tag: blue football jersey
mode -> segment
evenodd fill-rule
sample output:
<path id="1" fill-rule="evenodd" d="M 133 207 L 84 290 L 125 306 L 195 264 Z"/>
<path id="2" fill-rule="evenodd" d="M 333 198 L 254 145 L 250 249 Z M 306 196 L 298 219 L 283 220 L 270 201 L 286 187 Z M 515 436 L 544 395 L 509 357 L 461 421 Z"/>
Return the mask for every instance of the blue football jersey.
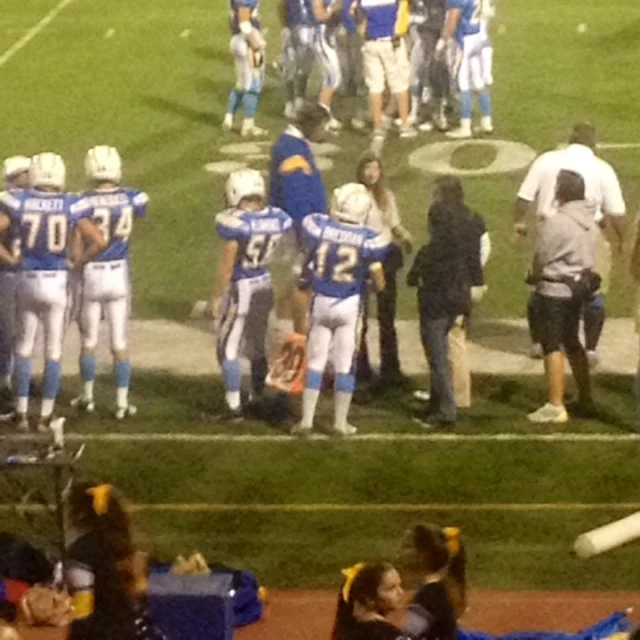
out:
<path id="1" fill-rule="evenodd" d="M 148 200 L 147 194 L 135 189 L 120 187 L 107 190 L 92 190 L 81 195 L 75 207 L 75 214 L 90 218 L 103 234 L 107 243 L 107 247 L 93 259 L 93 262 L 100 262 L 124 260 L 129 258 L 129 242 L 135 218 L 145 218 Z"/>
<path id="2" fill-rule="evenodd" d="M 464 37 L 470 35 L 478 34 L 480 30 L 480 22 L 482 7 L 482 0 L 447 0 L 447 9 L 460 9 L 461 13 L 456 29 L 455 36 L 456 40 L 461 44 Z"/>
<path id="3" fill-rule="evenodd" d="M 302 25 L 310 25 L 314 24 L 313 13 L 309 14 L 309 9 L 306 0 L 286 0 L 287 12 L 287 26 L 290 28 L 295 28 Z"/>
<path id="4" fill-rule="evenodd" d="M 19 248 L 19 239 L 18 226 L 12 216 L 10 211 L 0 205 L 0 211 L 9 217 L 10 221 L 9 227 L 0 237 L 0 244 L 11 252 L 16 252 Z M 0 260 L 0 272 L 14 272 L 18 270 L 18 267 L 12 266 Z M 20 191 L 16 189 L 9 192 L 14 194 Z M 0 197 L 4 197 L 3 193 Z"/>
<path id="5" fill-rule="evenodd" d="M 257 277 L 269 273 L 269 264 L 274 250 L 284 233 L 290 230 L 292 226 L 292 220 L 283 210 L 273 207 L 268 207 L 259 211 L 229 210 L 218 214 L 216 218 L 216 230 L 219 236 L 226 240 L 238 242 L 239 247 L 232 277 L 233 280 Z"/>
<path id="6" fill-rule="evenodd" d="M 80 218 L 76 208 L 78 196 L 65 193 L 51 193 L 30 189 L 6 192 L 0 195 L 0 209 L 12 218 L 12 227 L 22 255 L 21 270 L 28 271 L 51 271 L 67 269 L 69 239 L 76 223 Z"/>
<path id="7" fill-rule="evenodd" d="M 229 0 L 230 12 L 230 29 L 232 34 L 235 35 L 240 33 L 239 8 L 244 7 L 250 9 L 251 17 L 251 24 L 255 29 L 260 30 L 259 11 L 259 0 Z"/>
<path id="8" fill-rule="evenodd" d="M 386 241 L 372 229 L 365 226 L 342 223 L 321 214 L 311 214 L 304 219 L 302 226 L 302 239 L 309 252 L 308 274 L 313 291 L 320 294 L 341 299 L 362 293 L 369 275 L 369 268 L 372 263 L 380 261 L 384 258 L 388 245 Z"/>

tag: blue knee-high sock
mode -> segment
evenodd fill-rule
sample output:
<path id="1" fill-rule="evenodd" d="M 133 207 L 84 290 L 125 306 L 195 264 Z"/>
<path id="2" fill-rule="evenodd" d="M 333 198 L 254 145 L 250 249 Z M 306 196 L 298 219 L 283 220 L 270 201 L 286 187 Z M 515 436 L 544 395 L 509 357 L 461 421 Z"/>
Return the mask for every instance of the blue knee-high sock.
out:
<path id="1" fill-rule="evenodd" d="M 15 367 L 16 389 L 18 397 L 27 398 L 29 397 L 29 393 L 31 378 L 31 358 L 25 358 L 17 357 L 16 360 Z"/>
<path id="2" fill-rule="evenodd" d="M 239 360 L 231 360 L 225 359 L 222 364 L 222 374 L 226 390 L 232 392 L 239 392 L 241 388 L 241 368 Z"/>
<path id="3" fill-rule="evenodd" d="M 470 119 L 472 116 L 472 95 L 471 91 L 462 91 L 460 94 L 460 110 L 461 118 L 466 119 Z"/>
<path id="4" fill-rule="evenodd" d="M 308 370 L 306 380 L 306 388 L 316 390 L 320 390 L 322 386 L 323 376 L 323 372 L 318 371 Z"/>
<path id="5" fill-rule="evenodd" d="M 86 355 L 80 357 L 80 369 L 81 377 L 84 382 L 91 382 L 95 381 L 96 377 L 96 355 Z"/>
<path id="6" fill-rule="evenodd" d="M 355 376 L 351 374 L 338 374 L 336 377 L 334 390 L 337 392 L 349 393 L 353 393 L 355 386 Z"/>
<path id="7" fill-rule="evenodd" d="M 130 387 L 131 371 L 131 365 L 129 360 L 116 360 L 114 364 L 115 377 L 116 381 L 116 387 L 119 389 L 128 388 Z"/>
<path id="8" fill-rule="evenodd" d="M 236 113 L 240 105 L 243 100 L 244 92 L 237 89 L 232 89 L 230 93 L 229 98 L 227 112 L 233 115 Z"/>
<path id="9" fill-rule="evenodd" d="M 489 89 L 485 89 L 479 93 L 479 102 L 481 110 L 483 116 L 490 117 L 492 113 L 491 94 Z"/>
<path id="10" fill-rule="evenodd" d="M 267 360 L 264 357 L 251 361 L 251 382 L 252 390 L 255 395 L 260 395 L 263 393 L 265 386 L 265 381 L 268 370 Z"/>
<path id="11" fill-rule="evenodd" d="M 242 105 L 245 118 L 254 118 L 257 112 L 259 101 L 260 93 L 253 91 L 249 91 L 244 93 L 242 100 Z"/>
<path id="12" fill-rule="evenodd" d="M 54 400 L 57 396 L 60 388 L 61 370 L 61 366 L 60 361 L 50 360 L 46 360 L 45 365 L 43 379 L 43 399 Z"/>

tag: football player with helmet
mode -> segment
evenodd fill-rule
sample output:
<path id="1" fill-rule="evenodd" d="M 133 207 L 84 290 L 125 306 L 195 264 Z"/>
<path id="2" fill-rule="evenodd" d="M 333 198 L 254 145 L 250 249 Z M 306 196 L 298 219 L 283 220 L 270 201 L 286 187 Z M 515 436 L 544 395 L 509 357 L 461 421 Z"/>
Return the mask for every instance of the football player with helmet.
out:
<path id="1" fill-rule="evenodd" d="M 115 147 L 100 145 L 89 150 L 85 159 L 85 172 L 92 185 L 90 190 L 82 194 L 76 206 L 76 213 L 93 221 L 104 237 L 106 247 L 85 265 L 82 275 L 82 302 L 80 312 L 81 347 L 80 370 L 83 386 L 82 393 L 72 401 L 72 405 L 91 413 L 95 409 L 94 388 L 96 376 L 96 349 L 99 337 L 100 322 L 103 311 L 109 328 L 116 385 L 116 404 L 115 417 L 120 420 L 136 413 L 136 407 L 129 402 L 131 367 L 128 350 L 128 326 L 131 290 L 129 264 L 129 247 L 135 219 L 145 218 L 148 200 L 147 194 L 138 190 L 121 186 L 122 164 L 120 155 Z"/>
<path id="2" fill-rule="evenodd" d="M 260 137 L 266 135 L 267 131 L 255 125 L 255 120 L 265 75 L 265 42 L 261 32 L 258 10 L 259 0 L 230 0 L 230 19 L 231 39 L 230 46 L 235 60 L 236 84 L 230 93 L 227 111 L 224 118 L 223 129 L 232 130 L 235 115 L 241 106 L 244 114 L 241 132 L 242 137 Z"/>
<path id="3" fill-rule="evenodd" d="M 0 409 L 0 414 L 12 414 L 11 405 L 13 397 L 11 378 L 12 363 L 15 344 L 17 312 L 16 306 L 17 298 L 17 267 L 13 265 L 0 260 Z M 28 187 L 28 174 L 30 163 L 30 158 L 23 156 L 14 156 L 6 159 L 2 167 L 4 190 L 9 191 Z M 0 243 L 8 252 L 13 252 L 13 246 L 16 238 L 11 237 L 8 229 L 0 238 Z"/>
<path id="4" fill-rule="evenodd" d="M 93 258 L 106 245 L 102 233 L 87 219 L 77 215 L 77 197 L 64 193 L 66 170 L 62 157 L 54 153 L 46 152 L 32 157 L 29 169 L 29 189 L 4 192 L 0 198 L 0 233 L 8 229 L 17 236 L 19 252 L 8 256 L 0 251 L 0 258 L 11 264 L 20 264 L 18 289 L 19 305 L 19 333 L 16 348 L 15 374 L 17 391 L 16 414 L 17 427 L 21 432 L 30 430 L 27 416 L 31 376 L 31 360 L 40 323 L 44 325 L 45 347 L 45 363 L 42 400 L 38 431 L 48 432 L 61 379 L 61 361 L 67 304 L 68 270 L 80 267 Z"/>
<path id="5" fill-rule="evenodd" d="M 212 308 L 217 336 L 217 352 L 226 391 L 225 396 L 228 419 L 239 422 L 243 416 L 241 401 L 241 375 L 240 355 L 243 348 L 251 364 L 251 385 L 253 396 L 260 396 L 264 390 L 267 372 L 266 341 L 269 314 L 273 305 L 273 290 L 269 265 L 275 249 L 282 238 L 292 227 L 291 218 L 281 209 L 266 205 L 266 192 L 264 180 L 258 170 L 242 169 L 230 174 L 226 187 L 226 197 L 229 208 L 216 216 L 216 232 L 225 241 L 218 274 L 212 290 Z"/>
<path id="6" fill-rule="evenodd" d="M 382 262 L 388 246 L 387 241 L 364 224 L 373 205 L 372 197 L 363 184 L 349 183 L 334 191 L 330 215 L 312 214 L 304 219 L 302 226 L 302 238 L 309 250 L 310 260 L 303 278 L 304 286 L 309 286 L 312 292 L 310 327 L 307 343 L 308 368 L 303 400 L 302 421 L 292 429 L 292 435 L 306 435 L 311 431 L 326 365 L 331 352 L 335 375 L 335 409 L 333 431 L 339 435 L 353 435 L 357 429 L 346 422 L 355 385 L 354 369 L 356 348 L 359 341 L 358 326 L 367 281 L 370 277 L 378 290 L 383 290 L 385 285 Z"/>

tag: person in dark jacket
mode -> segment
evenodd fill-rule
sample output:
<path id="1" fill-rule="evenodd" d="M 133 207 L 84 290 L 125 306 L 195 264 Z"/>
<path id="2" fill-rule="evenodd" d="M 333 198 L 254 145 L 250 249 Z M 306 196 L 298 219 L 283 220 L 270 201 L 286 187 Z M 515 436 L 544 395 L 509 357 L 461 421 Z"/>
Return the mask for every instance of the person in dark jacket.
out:
<path id="1" fill-rule="evenodd" d="M 134 640 L 150 636 L 141 634 L 140 625 L 142 598 L 146 585 L 146 576 L 141 575 L 139 557 L 135 552 L 131 535 L 129 518 L 121 502 L 113 493 L 111 484 L 76 483 L 72 487 L 66 503 L 71 534 L 75 538 L 67 548 L 67 559 L 65 565 L 65 579 L 73 601 L 75 617 L 69 629 L 68 640 Z"/>
<path id="2" fill-rule="evenodd" d="M 342 571 L 345 579 L 338 595 L 338 602 L 331 640 L 409 640 L 400 629 L 386 619 L 388 615 L 399 610 L 403 606 L 404 595 L 399 574 L 392 565 L 386 563 L 367 565 L 362 562 Z"/>
<path id="3" fill-rule="evenodd" d="M 430 369 L 430 398 L 426 413 L 419 421 L 427 428 L 442 426 L 451 426 L 455 424 L 457 407 L 448 362 L 448 334 L 458 317 L 468 315 L 471 307 L 471 288 L 483 284 L 483 278 L 478 233 L 474 225 L 469 223 L 471 214 L 464 202 L 464 194 L 460 180 L 452 176 L 442 176 L 436 182 L 436 194 L 428 215 L 430 242 L 420 249 L 407 277 L 407 284 L 418 288 L 417 296 L 420 319 L 421 338 Z"/>

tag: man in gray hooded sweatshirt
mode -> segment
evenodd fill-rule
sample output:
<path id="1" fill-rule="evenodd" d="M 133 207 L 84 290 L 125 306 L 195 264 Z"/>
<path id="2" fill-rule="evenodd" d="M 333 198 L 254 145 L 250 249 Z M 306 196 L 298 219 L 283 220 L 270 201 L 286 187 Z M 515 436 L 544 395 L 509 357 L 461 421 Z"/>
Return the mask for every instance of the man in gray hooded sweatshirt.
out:
<path id="1" fill-rule="evenodd" d="M 565 386 L 565 354 L 570 364 L 578 389 L 578 406 L 586 411 L 592 408 L 590 377 L 587 356 L 579 338 L 579 328 L 582 306 L 585 301 L 584 294 L 576 293 L 571 283 L 577 284 L 583 279 L 587 280 L 594 269 L 597 228 L 594 218 L 596 204 L 585 200 L 585 185 L 582 176 L 573 171 L 563 170 L 558 173 L 555 192 L 558 209 L 556 215 L 544 220 L 538 229 L 532 273 L 532 281 L 536 286 L 536 303 L 541 319 L 541 336 L 548 390 L 548 402 L 527 417 L 530 421 L 538 423 L 560 423 L 568 421 L 568 414 L 564 405 Z"/>

